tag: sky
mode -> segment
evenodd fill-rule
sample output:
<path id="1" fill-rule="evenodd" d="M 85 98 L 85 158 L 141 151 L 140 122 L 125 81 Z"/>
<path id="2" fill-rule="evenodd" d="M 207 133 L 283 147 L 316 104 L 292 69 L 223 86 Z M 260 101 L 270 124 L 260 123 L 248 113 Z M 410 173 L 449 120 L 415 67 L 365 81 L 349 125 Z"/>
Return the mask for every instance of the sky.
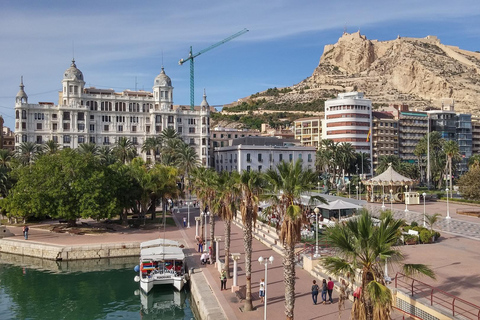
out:
<path id="1" fill-rule="evenodd" d="M 454 45 L 467 50 L 480 51 L 480 0 L 440 0 L 358 1 L 348 0 L 334 1 L 314 0 L 278 1 L 226 0 L 194 1 L 138 0 L 92 1 L 0 0 L 0 112 L 9 128 L 14 128 L 14 101 L 22 75 L 29 103 L 46 102 L 58 102 L 58 92 L 61 88 L 62 76 L 74 57 L 78 68 L 82 71 L 87 87 L 111 88 L 117 91 L 140 89 L 151 91 L 154 79 L 160 73 L 162 64 L 174 87 L 174 104 L 189 105 L 190 77 L 189 64 L 179 65 L 178 60 L 188 57 L 190 45 L 195 53 L 246 28 L 250 31 L 195 58 L 195 104 L 199 105 L 205 88 L 209 105 L 220 106 L 269 88 L 291 86 L 310 76 L 317 67 L 325 45 L 336 43 L 344 30 L 351 33 L 359 31 L 369 39 L 392 40 L 398 36 L 419 37 L 435 35 L 445 44 Z"/>

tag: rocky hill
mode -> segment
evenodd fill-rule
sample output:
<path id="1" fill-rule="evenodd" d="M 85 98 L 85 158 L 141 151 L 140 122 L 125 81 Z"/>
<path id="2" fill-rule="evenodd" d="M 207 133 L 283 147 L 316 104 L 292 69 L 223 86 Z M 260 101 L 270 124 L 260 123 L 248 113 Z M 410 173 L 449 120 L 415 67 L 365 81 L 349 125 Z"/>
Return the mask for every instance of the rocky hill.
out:
<path id="1" fill-rule="evenodd" d="M 442 44 L 435 35 L 424 38 L 411 38 L 399 37 L 395 40 L 385 41 L 369 40 L 358 32 L 356 33 L 344 33 L 336 44 L 326 45 L 318 66 L 310 77 L 288 89 L 279 90 L 278 94 L 270 95 L 263 92 L 241 100 L 264 98 L 276 103 L 299 103 L 331 98 L 338 93 L 355 90 L 365 92 L 366 96 L 375 104 L 404 103 L 420 109 L 427 107 L 440 107 L 445 101 L 454 102 L 456 111 L 475 114 L 480 114 L 480 52 L 472 52 Z"/>

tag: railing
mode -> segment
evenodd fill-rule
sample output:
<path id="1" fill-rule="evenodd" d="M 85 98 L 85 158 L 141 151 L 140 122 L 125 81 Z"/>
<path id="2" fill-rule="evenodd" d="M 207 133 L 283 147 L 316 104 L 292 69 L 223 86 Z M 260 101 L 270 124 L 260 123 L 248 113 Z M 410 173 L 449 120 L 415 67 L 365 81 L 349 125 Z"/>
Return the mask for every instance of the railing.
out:
<path id="1" fill-rule="evenodd" d="M 467 319 L 475 319 L 480 320 L 480 306 L 474 304 L 434 287 L 415 279 L 398 272 L 395 277 L 395 288 L 405 289 L 410 295 L 416 299 L 423 298 L 428 300 L 431 306 L 434 306 L 443 308 L 450 312 L 452 316 L 461 316 Z"/>
<path id="2" fill-rule="evenodd" d="M 299 262 L 302 254 L 310 254 L 312 258 L 316 251 L 316 244 L 304 243 L 303 248 L 295 253 L 295 258 L 297 262 Z M 329 242 L 325 240 L 320 240 L 319 238 L 318 247 L 319 253 L 323 256 L 327 255 L 331 255 L 333 251 L 333 248 Z"/>

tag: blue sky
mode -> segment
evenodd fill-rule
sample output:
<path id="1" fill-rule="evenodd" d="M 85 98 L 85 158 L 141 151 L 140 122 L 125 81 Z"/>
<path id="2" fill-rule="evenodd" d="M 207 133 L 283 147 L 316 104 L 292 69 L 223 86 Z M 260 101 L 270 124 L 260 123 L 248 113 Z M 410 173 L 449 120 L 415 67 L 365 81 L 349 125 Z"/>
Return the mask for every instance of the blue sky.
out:
<path id="1" fill-rule="evenodd" d="M 135 78 L 138 89 L 151 90 L 155 76 L 159 73 L 163 62 L 167 74 L 172 78 L 175 104 L 189 104 L 189 65 L 178 66 L 178 60 L 187 57 L 190 45 L 197 52 L 245 28 L 251 31 L 198 57 L 195 61 L 195 103 L 199 104 L 205 87 L 210 105 L 223 105 L 268 88 L 290 86 L 310 76 L 318 64 L 324 45 L 335 43 L 341 35 L 345 26 L 348 32 L 360 31 L 370 39 L 387 40 L 395 39 L 397 35 L 415 37 L 438 36 L 443 43 L 474 51 L 480 50 L 480 0 L 450 1 L 439 0 L 371 1 L 308 1 L 304 0 L 290 1 L 167 1 L 163 0 L 149 1 L 47 1 L 1 0 L 0 5 L 0 113 L 9 127 L 14 128 L 14 100 L 22 74 L 29 102 L 50 101 L 57 103 L 63 73 L 69 66 L 74 52 L 77 67 L 82 71 L 87 85 L 118 90 L 135 89 Z"/>

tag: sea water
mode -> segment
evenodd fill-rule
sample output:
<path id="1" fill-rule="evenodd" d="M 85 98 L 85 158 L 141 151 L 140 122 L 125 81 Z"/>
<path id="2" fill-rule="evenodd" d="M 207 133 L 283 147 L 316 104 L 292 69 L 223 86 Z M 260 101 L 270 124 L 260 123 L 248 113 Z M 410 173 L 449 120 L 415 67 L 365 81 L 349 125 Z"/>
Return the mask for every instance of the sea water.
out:
<path id="1" fill-rule="evenodd" d="M 70 320 L 95 319 L 186 319 L 195 319 L 190 306 L 190 295 L 188 291 L 177 292 L 171 287 L 155 287 L 148 296 L 139 290 L 139 284 L 133 280 L 136 274 L 133 270 L 135 263 L 135 259 L 129 262 L 124 261 L 120 264 L 102 261 L 78 262 L 56 262 L 30 258 L 0 254 L 0 319 L 4 320 L 17 319 L 66 319 Z M 5 262 L 12 258 L 16 261 L 12 263 Z"/>

